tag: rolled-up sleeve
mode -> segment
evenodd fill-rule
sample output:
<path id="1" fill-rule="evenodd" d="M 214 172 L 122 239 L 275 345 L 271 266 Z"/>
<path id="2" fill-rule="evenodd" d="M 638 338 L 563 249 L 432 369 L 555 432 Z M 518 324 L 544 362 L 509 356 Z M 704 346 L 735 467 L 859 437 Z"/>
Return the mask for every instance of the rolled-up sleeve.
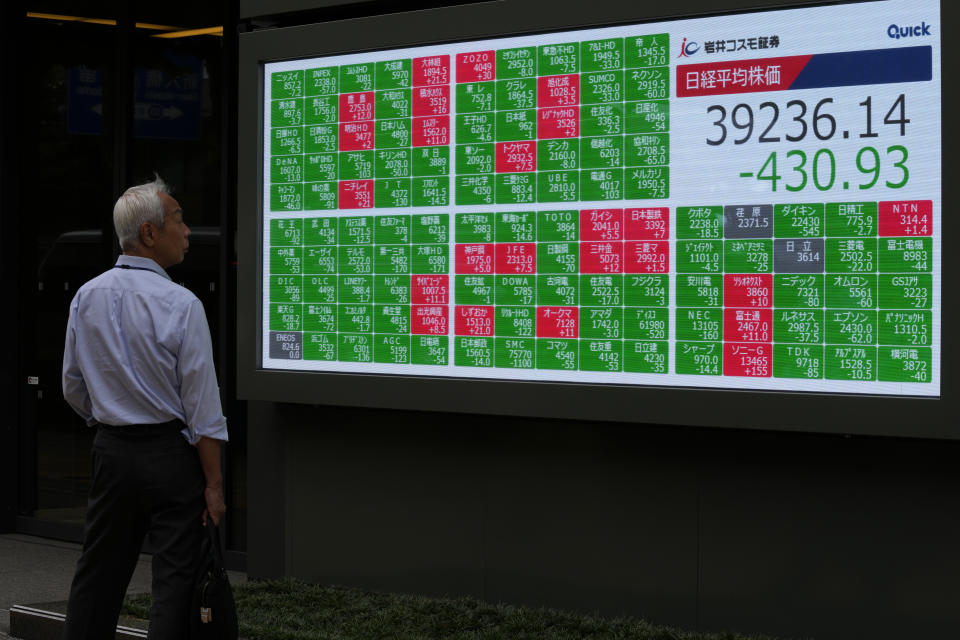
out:
<path id="1" fill-rule="evenodd" d="M 78 361 L 76 351 L 77 346 L 76 329 L 76 322 L 78 310 L 78 294 L 71 303 L 66 333 L 62 373 L 62 389 L 65 400 L 84 421 L 89 426 L 97 423 L 92 414 L 92 403 Z"/>
<path id="2" fill-rule="evenodd" d="M 219 391 L 214 365 L 210 332 L 202 304 L 199 300 L 195 299 L 188 304 L 185 314 L 184 332 L 178 357 L 177 371 L 180 384 L 180 393 L 188 431 L 187 438 L 194 445 L 202 436 L 223 441 L 228 441 L 227 423 L 222 411 Z"/>

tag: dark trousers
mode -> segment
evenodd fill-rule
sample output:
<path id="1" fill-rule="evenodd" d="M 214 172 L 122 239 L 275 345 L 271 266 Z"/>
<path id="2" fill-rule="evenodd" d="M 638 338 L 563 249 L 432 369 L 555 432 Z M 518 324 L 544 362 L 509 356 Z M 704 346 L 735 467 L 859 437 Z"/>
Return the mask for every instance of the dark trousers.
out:
<path id="1" fill-rule="evenodd" d="M 153 603 L 148 637 L 152 640 L 183 640 L 189 636 L 189 611 L 193 584 L 200 558 L 204 480 L 197 452 L 179 432 L 181 423 L 124 427 L 99 427 L 92 450 L 94 474 L 85 525 L 83 549 L 72 584 L 63 638 L 67 640 L 103 640 L 113 638 L 121 606 L 145 538 L 153 552 L 152 569 Z"/>

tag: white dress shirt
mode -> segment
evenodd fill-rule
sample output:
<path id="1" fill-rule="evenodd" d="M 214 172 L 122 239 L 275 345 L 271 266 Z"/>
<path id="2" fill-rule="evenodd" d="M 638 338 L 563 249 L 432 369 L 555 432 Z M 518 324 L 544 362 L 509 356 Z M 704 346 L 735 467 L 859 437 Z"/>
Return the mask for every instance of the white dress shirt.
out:
<path id="1" fill-rule="evenodd" d="M 71 304 L 66 334 L 62 379 L 64 398 L 89 425 L 100 423 L 113 426 L 162 423 L 178 418 L 188 426 L 182 433 L 192 445 L 203 436 L 224 441 L 228 439 L 226 420 L 222 413 L 214 367 L 210 334 L 202 304 L 193 293 L 171 281 L 165 270 L 149 258 L 121 255 L 114 267 L 80 287 Z"/>

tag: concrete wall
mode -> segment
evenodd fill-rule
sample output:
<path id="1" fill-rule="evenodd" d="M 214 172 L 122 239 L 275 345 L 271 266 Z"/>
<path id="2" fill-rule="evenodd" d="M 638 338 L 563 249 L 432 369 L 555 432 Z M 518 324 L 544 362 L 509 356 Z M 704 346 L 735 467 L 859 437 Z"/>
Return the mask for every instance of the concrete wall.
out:
<path id="1" fill-rule="evenodd" d="M 645 617 L 654 622 L 713 631 L 730 630 L 826 640 L 950 637 L 960 622 L 960 547 L 960 444 L 941 442 L 607 424 L 251 403 L 250 536 L 248 571 L 251 577 L 291 576 L 315 582 L 441 596 L 469 595 L 487 600 Z"/>

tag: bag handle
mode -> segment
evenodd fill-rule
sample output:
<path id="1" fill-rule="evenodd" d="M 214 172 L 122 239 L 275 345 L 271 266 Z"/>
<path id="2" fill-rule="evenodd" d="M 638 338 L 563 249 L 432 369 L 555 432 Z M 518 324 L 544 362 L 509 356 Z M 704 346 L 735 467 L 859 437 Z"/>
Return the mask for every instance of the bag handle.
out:
<path id="1" fill-rule="evenodd" d="M 210 555 L 213 561 L 214 569 L 219 573 L 225 573 L 224 565 L 220 543 L 219 529 L 212 521 L 212 519 L 208 519 L 207 523 L 203 526 L 206 529 L 211 552 Z"/>

